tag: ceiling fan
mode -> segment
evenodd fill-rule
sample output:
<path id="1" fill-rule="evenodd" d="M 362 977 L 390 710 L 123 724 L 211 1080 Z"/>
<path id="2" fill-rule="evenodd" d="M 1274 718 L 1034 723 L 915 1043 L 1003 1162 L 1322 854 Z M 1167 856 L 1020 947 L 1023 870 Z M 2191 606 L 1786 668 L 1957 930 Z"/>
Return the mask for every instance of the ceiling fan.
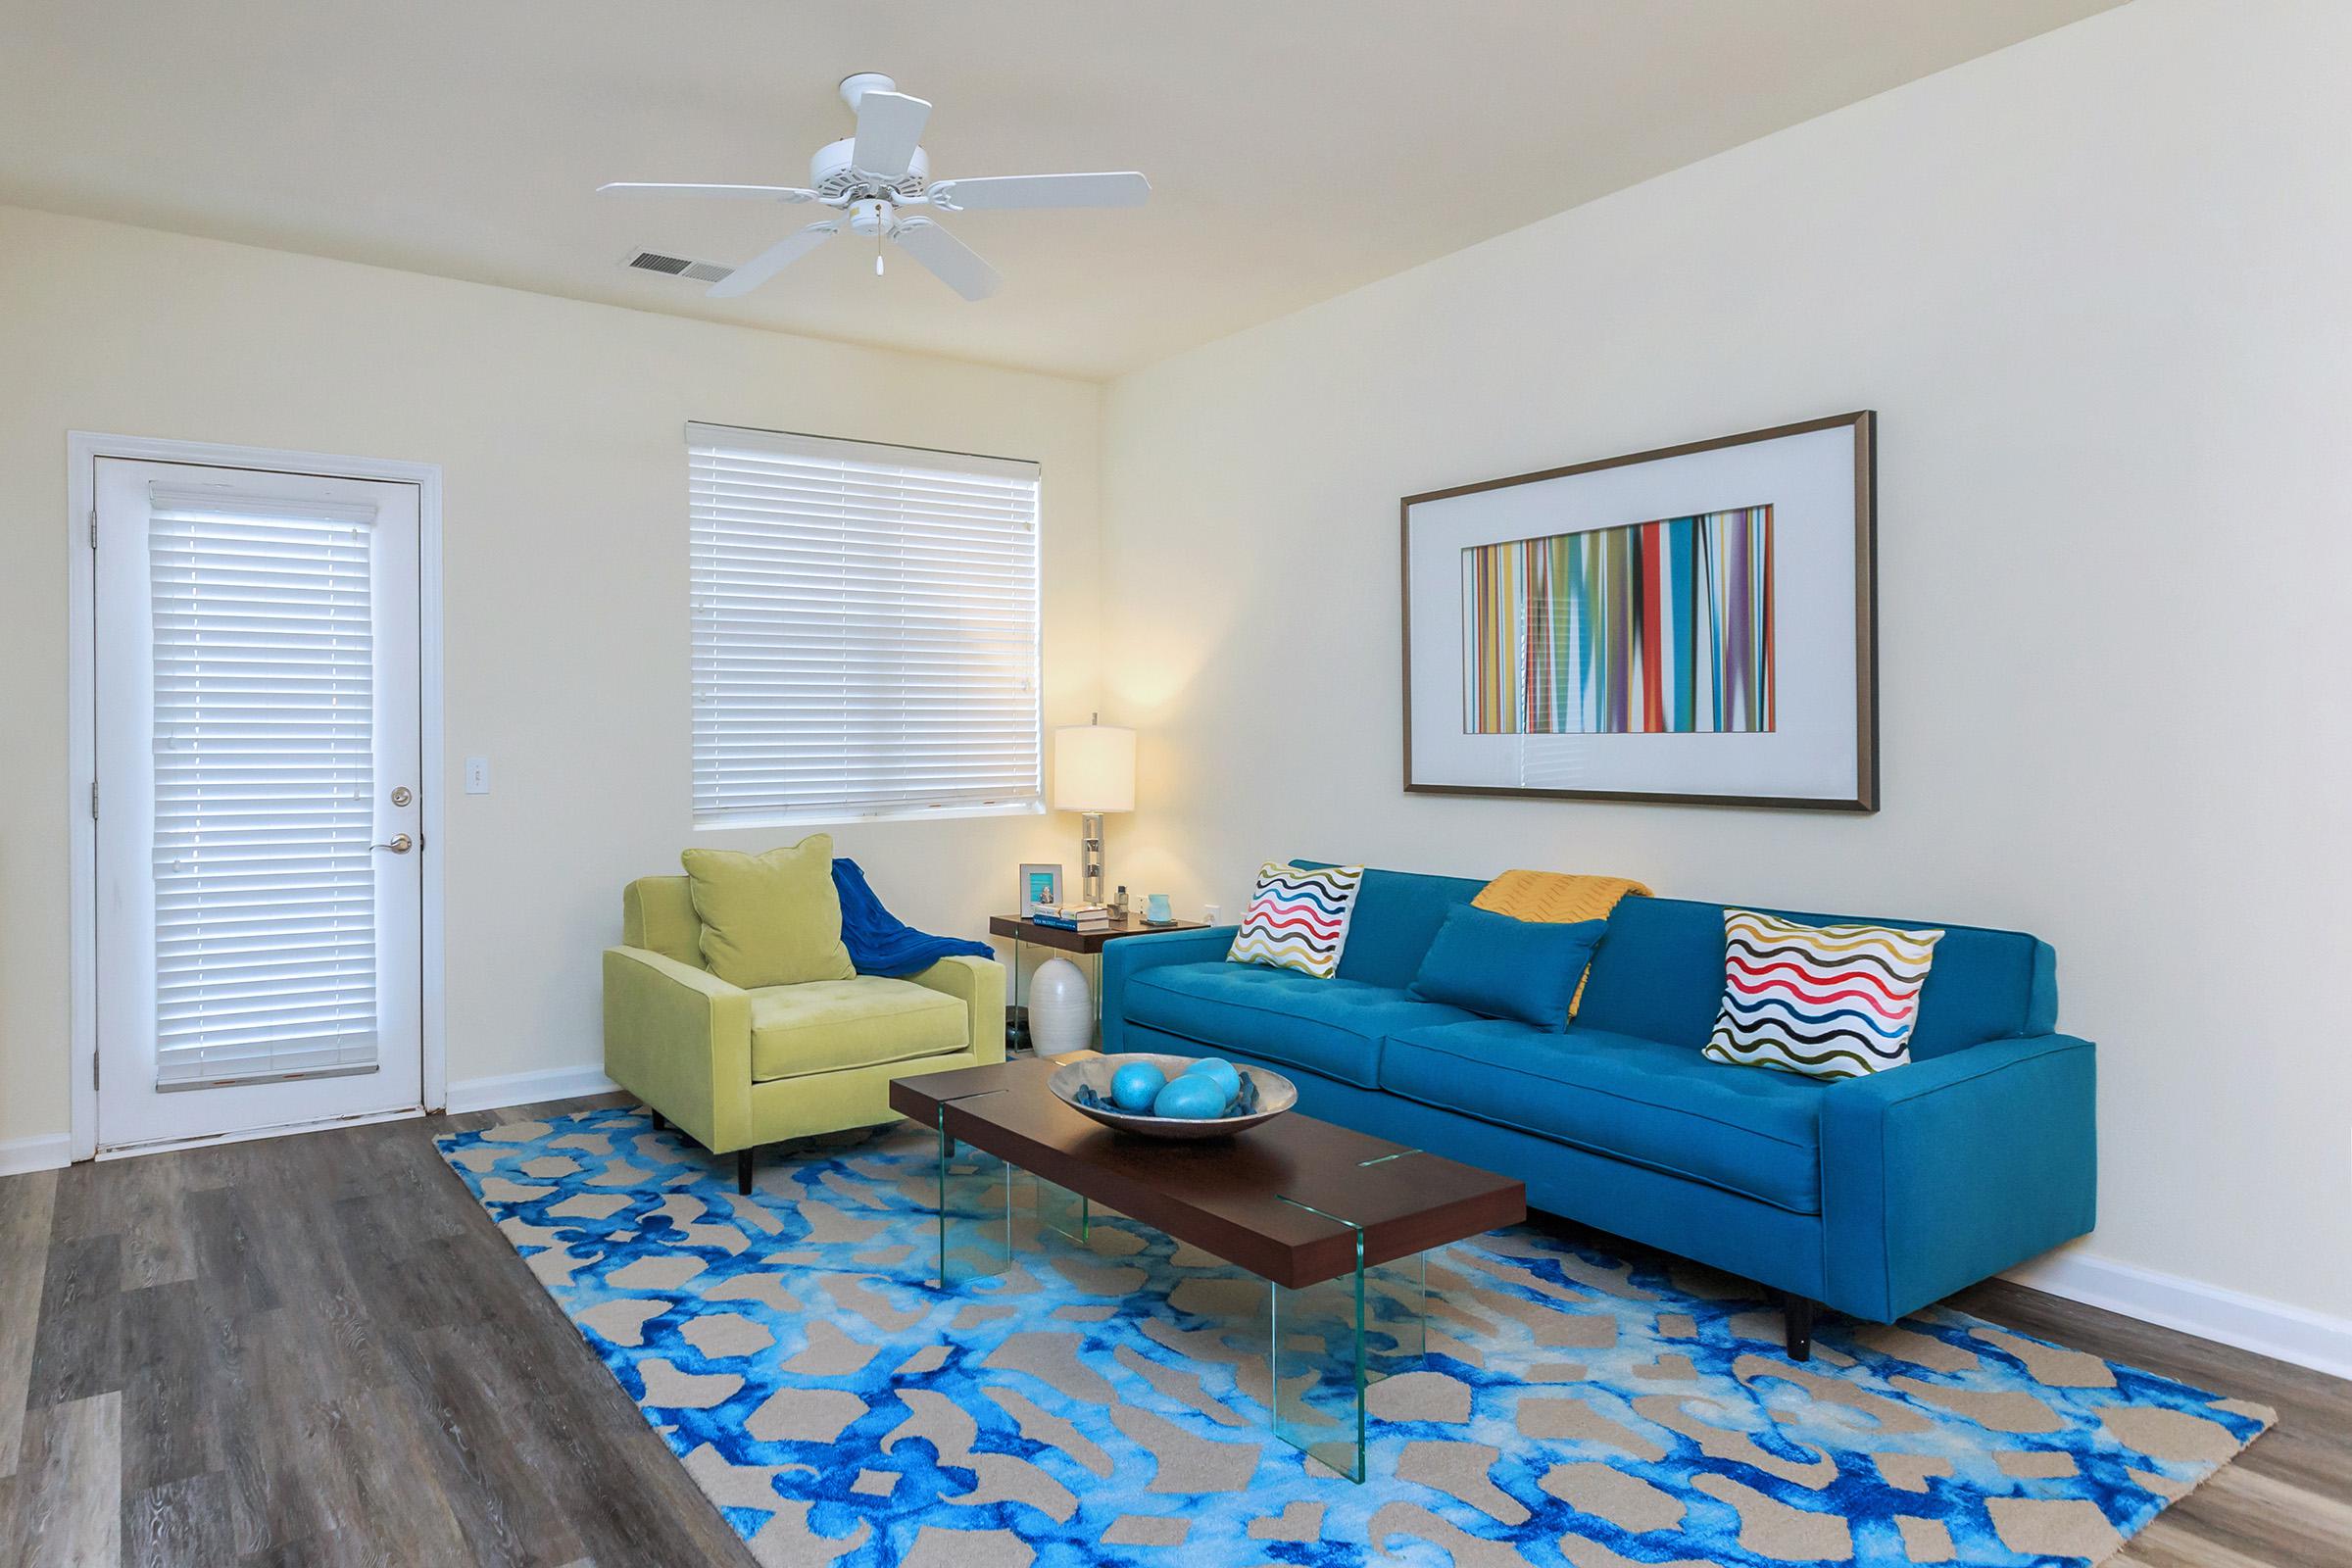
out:
<path id="1" fill-rule="evenodd" d="M 876 240 L 876 273 L 883 271 L 881 242 L 892 241 L 965 299 L 976 302 L 997 292 L 1003 275 L 937 221 L 903 211 L 927 207 L 940 212 L 1127 207 L 1144 204 L 1151 190 L 1147 177 L 1136 172 L 1019 175 L 929 181 L 929 159 L 918 140 L 933 108 L 929 102 L 900 93 L 889 75 L 864 72 L 845 77 L 838 89 L 857 117 L 856 134 L 824 145 L 810 161 L 810 188 L 743 184 L 612 182 L 599 186 L 600 193 L 698 196 L 822 205 L 845 216 L 801 227 L 708 289 L 710 298 L 745 295 L 844 230 Z"/>

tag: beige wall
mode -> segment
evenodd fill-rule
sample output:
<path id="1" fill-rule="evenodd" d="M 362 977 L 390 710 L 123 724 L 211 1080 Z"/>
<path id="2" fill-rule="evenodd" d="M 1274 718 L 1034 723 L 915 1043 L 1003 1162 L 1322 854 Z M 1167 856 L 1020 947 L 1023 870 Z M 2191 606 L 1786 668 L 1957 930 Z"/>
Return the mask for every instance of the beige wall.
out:
<path id="1" fill-rule="evenodd" d="M 1632 873 L 1675 894 L 2021 926 L 2056 944 L 2066 1027 L 2101 1041 L 2103 1216 L 2093 1253 L 2337 1314 L 2352 1314 L 2352 1053 L 2342 1048 L 2352 723 L 2352 524 L 2343 423 L 2352 405 L 2351 5 L 2142 0 L 1114 382 L 1105 421 L 1105 715 L 1144 729 L 1141 806 L 1114 875 L 1236 907 L 1260 858 L 1303 855 L 1475 876 L 1520 864 Z M 1885 809 L 1872 817 L 1417 797 L 1399 791 L 1396 499 L 1402 494 L 1866 407 L 1880 411 Z"/>
<path id="2" fill-rule="evenodd" d="M 617 937 L 620 885 L 632 875 L 672 869 L 690 834 L 684 422 L 692 418 L 1031 458 L 1043 463 L 1048 721 L 1083 721 L 1093 700 L 1099 387 L 786 336 L 0 208 L 0 680 L 7 732 L 0 769 L 0 1143 L 67 1131 L 67 430 L 78 429 L 439 463 L 445 481 L 446 827 L 449 1074 L 452 1082 L 598 1063 L 597 951 Z M 1073 860 L 1076 819 L 1050 815 L 842 828 L 836 835 L 898 913 L 921 926 L 970 932 L 1010 900 L 1020 859 Z M 494 792 L 479 798 L 458 792 L 466 755 L 491 758 Z M 797 833 L 700 834 L 695 841 L 754 848 Z"/>

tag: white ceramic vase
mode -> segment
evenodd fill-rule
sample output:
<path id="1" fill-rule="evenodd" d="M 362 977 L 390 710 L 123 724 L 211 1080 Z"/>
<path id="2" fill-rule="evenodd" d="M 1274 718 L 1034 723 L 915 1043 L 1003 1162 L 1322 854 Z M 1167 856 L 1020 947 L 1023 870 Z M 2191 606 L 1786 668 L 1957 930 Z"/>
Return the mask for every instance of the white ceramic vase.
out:
<path id="1" fill-rule="evenodd" d="M 1087 1049 L 1092 1044 L 1094 1023 L 1093 1005 L 1086 974 L 1067 958 L 1054 957 L 1040 963 L 1029 980 L 1027 1005 L 1032 1048 L 1038 1055 L 1057 1055 Z"/>

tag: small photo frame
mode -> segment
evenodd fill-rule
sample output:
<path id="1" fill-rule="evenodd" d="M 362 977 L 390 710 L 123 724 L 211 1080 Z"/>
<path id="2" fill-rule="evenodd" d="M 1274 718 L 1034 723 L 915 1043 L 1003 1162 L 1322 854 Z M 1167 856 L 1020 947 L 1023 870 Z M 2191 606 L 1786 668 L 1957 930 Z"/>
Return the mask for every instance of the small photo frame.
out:
<path id="1" fill-rule="evenodd" d="M 1058 864 L 1024 863 L 1020 865 L 1019 911 L 1022 918 L 1029 918 L 1040 906 L 1057 905 L 1061 902 L 1062 866 Z"/>

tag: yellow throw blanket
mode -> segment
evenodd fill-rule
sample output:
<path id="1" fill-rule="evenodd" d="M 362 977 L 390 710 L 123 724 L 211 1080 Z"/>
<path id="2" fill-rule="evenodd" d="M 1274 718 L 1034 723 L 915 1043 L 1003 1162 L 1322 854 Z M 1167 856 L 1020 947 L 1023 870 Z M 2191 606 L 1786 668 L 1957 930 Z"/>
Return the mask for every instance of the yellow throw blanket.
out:
<path id="1" fill-rule="evenodd" d="M 1571 923 L 1606 917 L 1620 900 L 1627 895 L 1651 896 L 1652 890 L 1643 884 L 1627 878 L 1513 869 L 1492 880 L 1472 902 L 1476 907 L 1533 922 Z"/>
<path id="2" fill-rule="evenodd" d="M 1472 901 L 1475 907 L 1533 922 L 1569 923 L 1605 918 L 1621 899 L 1628 896 L 1652 897 L 1652 890 L 1638 881 L 1618 877 L 1513 869 L 1492 880 Z M 1581 1001 L 1585 981 L 1581 976 L 1568 1012 L 1573 1019 Z"/>

